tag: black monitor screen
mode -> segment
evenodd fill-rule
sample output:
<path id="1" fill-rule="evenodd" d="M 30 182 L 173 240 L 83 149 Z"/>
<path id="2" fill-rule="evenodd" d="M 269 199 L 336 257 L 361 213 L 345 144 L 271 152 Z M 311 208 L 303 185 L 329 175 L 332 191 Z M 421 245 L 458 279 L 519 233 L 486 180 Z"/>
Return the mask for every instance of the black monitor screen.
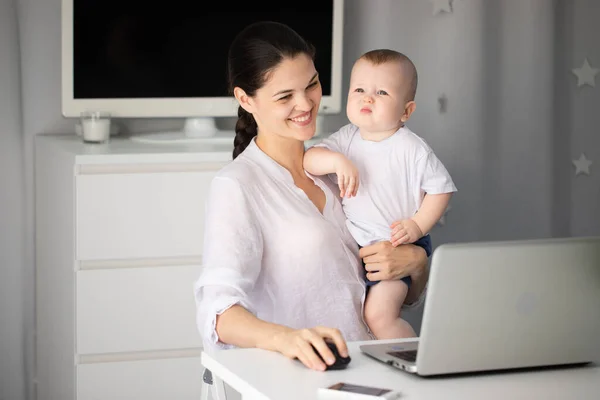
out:
<path id="1" fill-rule="evenodd" d="M 315 63 L 321 79 L 324 95 L 331 95 L 331 83 L 333 0 L 305 0 L 301 2 L 289 2 L 251 1 L 235 3 L 230 1 L 174 0 L 159 2 L 128 0 L 74 0 L 73 43 L 74 98 L 79 99 L 220 97 L 228 95 L 226 65 L 228 47 L 236 34 L 249 24 L 261 20 L 278 21 L 287 24 L 315 46 L 317 51 Z"/>

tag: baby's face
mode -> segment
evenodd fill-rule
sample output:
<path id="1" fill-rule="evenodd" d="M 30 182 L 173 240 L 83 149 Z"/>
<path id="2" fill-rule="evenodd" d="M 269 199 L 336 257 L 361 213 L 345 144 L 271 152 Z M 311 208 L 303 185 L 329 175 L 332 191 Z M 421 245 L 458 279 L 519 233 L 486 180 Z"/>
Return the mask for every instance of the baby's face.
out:
<path id="1" fill-rule="evenodd" d="M 402 118 L 405 108 L 406 85 L 403 84 L 403 76 L 401 64 L 397 62 L 392 62 L 376 65 L 366 60 L 360 59 L 355 64 L 352 70 L 347 105 L 347 115 L 350 121 L 366 133 L 372 133 L 395 132 L 402 124 Z"/>

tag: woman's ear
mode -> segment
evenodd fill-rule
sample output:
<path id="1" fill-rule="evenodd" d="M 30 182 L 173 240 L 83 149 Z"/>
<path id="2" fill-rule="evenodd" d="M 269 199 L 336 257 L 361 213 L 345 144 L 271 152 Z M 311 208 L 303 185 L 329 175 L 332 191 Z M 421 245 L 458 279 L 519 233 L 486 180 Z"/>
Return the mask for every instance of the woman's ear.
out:
<path id="1" fill-rule="evenodd" d="M 244 90 L 238 87 L 235 87 L 233 91 L 234 96 L 242 108 L 249 113 L 252 113 L 253 108 L 252 105 L 252 100 L 250 96 L 248 96 Z"/>

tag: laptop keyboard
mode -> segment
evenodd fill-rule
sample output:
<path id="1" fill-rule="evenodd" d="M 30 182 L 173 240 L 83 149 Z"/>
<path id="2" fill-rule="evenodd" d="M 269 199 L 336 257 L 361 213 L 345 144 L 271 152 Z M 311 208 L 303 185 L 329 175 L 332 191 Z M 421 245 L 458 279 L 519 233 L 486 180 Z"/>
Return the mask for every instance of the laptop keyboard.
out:
<path id="1" fill-rule="evenodd" d="M 387 354 L 401 359 L 407 361 L 411 362 L 415 362 L 416 360 L 417 354 L 417 350 L 409 350 L 407 351 L 402 351 L 388 352 Z"/>

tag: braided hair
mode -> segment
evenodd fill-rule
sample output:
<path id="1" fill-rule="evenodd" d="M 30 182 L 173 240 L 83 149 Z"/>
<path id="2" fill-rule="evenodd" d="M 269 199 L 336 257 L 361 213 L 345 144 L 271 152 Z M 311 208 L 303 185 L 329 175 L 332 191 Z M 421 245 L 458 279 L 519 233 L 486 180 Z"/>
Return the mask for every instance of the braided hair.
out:
<path id="1" fill-rule="evenodd" d="M 228 53 L 228 78 L 229 90 L 232 95 L 234 90 L 237 86 L 244 91 L 248 97 L 252 97 L 266 83 L 269 72 L 274 70 L 285 58 L 292 58 L 301 54 L 305 54 L 314 59 L 315 55 L 315 48 L 289 26 L 281 23 L 268 21 L 261 21 L 249 25 L 238 34 L 231 44 Z M 240 155 L 258 133 L 258 127 L 253 115 L 240 106 L 238 110 L 238 120 L 235 127 L 236 135 L 234 141 L 233 159 Z"/>

